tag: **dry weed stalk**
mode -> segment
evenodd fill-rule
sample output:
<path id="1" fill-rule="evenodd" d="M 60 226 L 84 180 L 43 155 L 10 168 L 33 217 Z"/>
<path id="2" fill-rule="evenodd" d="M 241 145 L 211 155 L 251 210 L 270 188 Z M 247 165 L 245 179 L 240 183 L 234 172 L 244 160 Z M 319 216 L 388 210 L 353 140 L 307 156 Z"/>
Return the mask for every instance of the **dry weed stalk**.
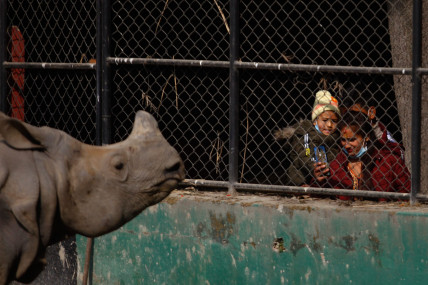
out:
<path id="1" fill-rule="evenodd" d="M 81 58 L 79 62 L 79 63 L 83 63 L 83 60 L 84 58 L 86 62 L 87 60 L 88 62 L 87 57 L 85 53 L 82 53 Z"/>
<path id="2" fill-rule="evenodd" d="M 178 92 L 177 83 L 177 79 L 175 69 L 175 65 L 174 68 L 174 72 L 173 70 L 174 78 L 175 93 L 176 95 L 176 108 L 178 111 Z M 174 57 L 173 58 L 174 60 Z"/>
<path id="3" fill-rule="evenodd" d="M 333 90 L 338 94 L 339 94 L 339 97 L 342 97 L 342 93 L 344 89 L 343 84 L 342 84 L 337 80 L 336 80 L 333 82 L 334 84 Z"/>
<path id="4" fill-rule="evenodd" d="M 295 57 L 292 55 L 288 56 L 282 53 L 281 54 L 281 55 L 283 58 L 287 63 L 291 63 L 291 60 Z"/>
<path id="5" fill-rule="evenodd" d="M 169 80 L 173 77 L 174 77 L 174 87 L 176 98 L 176 107 L 178 111 L 178 95 L 177 80 L 175 72 L 175 67 L 174 70 L 173 74 L 170 75 L 166 81 L 166 82 L 163 88 L 162 87 L 162 92 L 160 102 L 158 108 L 159 110 L 162 104 L 165 92 L 165 90 L 168 84 L 169 84 Z"/>
<path id="6" fill-rule="evenodd" d="M 226 18 L 223 12 L 222 11 L 222 10 L 217 1 L 218 0 L 214 0 L 215 3 L 220 13 L 223 20 L 225 26 L 229 35 L 230 35 L 230 30 L 228 25 L 227 22 Z"/>
<path id="7" fill-rule="evenodd" d="M 162 104 L 165 91 L 166 88 L 168 84 L 170 79 L 171 79 L 172 76 L 173 78 L 173 74 L 171 74 L 168 78 L 163 88 L 162 89 L 161 97 L 160 102 L 158 108 L 159 110 Z"/>
<path id="8" fill-rule="evenodd" d="M 245 145 L 243 157 L 243 162 L 242 166 L 241 173 L 240 183 L 242 183 L 244 173 L 244 169 L 246 160 L 246 155 L 248 143 L 249 125 L 248 105 L 248 102 L 246 102 L 246 128 Z"/>
<path id="9" fill-rule="evenodd" d="M 146 108 L 149 107 L 152 112 L 153 110 L 156 114 L 158 111 L 158 110 L 155 106 L 151 101 L 151 100 L 150 96 L 143 91 L 142 93 L 142 97 L 144 104 Z"/>
<path id="10" fill-rule="evenodd" d="M 157 31 L 160 24 L 162 18 L 167 7 L 169 0 L 166 0 L 164 7 L 162 11 L 158 22 L 155 30 L 155 36 L 157 33 Z"/>
<path id="11" fill-rule="evenodd" d="M 328 90 L 330 86 L 330 88 L 335 92 L 338 97 L 342 97 L 342 94 L 344 90 L 344 88 L 343 84 L 338 81 L 337 79 L 333 81 L 329 84 L 329 77 L 323 77 L 320 79 L 319 86 L 324 90 Z"/>
<path id="12" fill-rule="evenodd" d="M 224 141 L 223 143 L 220 139 L 219 132 L 217 132 L 217 137 L 215 141 L 213 142 L 211 151 L 209 157 L 210 155 L 210 161 L 212 158 L 212 154 L 215 149 L 216 155 L 215 167 L 217 175 L 220 171 L 220 161 L 222 153 L 222 151 L 224 147 Z"/>
<path id="13" fill-rule="evenodd" d="M 323 76 L 320 80 L 319 85 L 321 85 L 323 90 L 327 90 L 328 88 L 328 79 L 324 77 Z"/>

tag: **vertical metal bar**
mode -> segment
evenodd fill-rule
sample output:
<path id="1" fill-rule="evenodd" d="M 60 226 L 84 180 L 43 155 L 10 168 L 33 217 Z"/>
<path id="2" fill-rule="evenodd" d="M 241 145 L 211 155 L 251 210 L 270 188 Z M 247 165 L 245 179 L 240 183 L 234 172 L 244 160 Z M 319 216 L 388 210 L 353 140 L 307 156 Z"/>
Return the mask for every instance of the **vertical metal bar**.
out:
<path id="1" fill-rule="evenodd" d="M 94 238 L 87 238 L 87 244 L 85 254 L 85 258 L 83 274 L 82 281 L 82 285 L 87 285 L 88 283 L 88 277 L 89 279 L 89 284 L 92 284 L 92 278 L 93 258 L 93 250 Z"/>
<path id="2" fill-rule="evenodd" d="M 229 101 L 230 105 L 229 110 L 229 181 L 229 194 L 234 194 L 237 192 L 233 185 L 238 182 L 239 142 L 239 70 L 235 64 L 239 57 L 239 50 L 240 46 L 239 39 L 239 0 L 230 0 L 230 68 L 229 72 L 230 74 L 229 78 L 230 96 Z"/>
<path id="3" fill-rule="evenodd" d="M 96 145 L 102 145 L 102 116 L 101 109 L 102 87 L 102 37 L 102 0 L 96 0 L 96 10 L 97 14 L 96 19 L 96 107 Z"/>
<path id="4" fill-rule="evenodd" d="M 7 0 L 0 0 L 0 111 L 6 112 L 7 100 L 7 85 L 6 87 L 7 77 L 6 79 L 7 74 L 6 70 L 4 66 L 4 62 L 6 61 L 7 55 Z"/>
<path id="5" fill-rule="evenodd" d="M 412 89 L 412 126 L 411 143 L 412 147 L 411 152 L 412 178 L 412 185 L 410 201 L 413 205 L 416 201 L 416 195 L 420 190 L 421 170 L 420 172 L 421 164 L 421 90 L 421 75 L 417 69 L 421 67 L 422 59 L 422 0 L 413 0 L 413 48 L 412 71 L 412 80 L 413 84 Z"/>
<path id="6" fill-rule="evenodd" d="M 101 99 L 102 113 L 102 144 L 110 144 L 112 141 L 112 134 L 111 113 L 111 77 L 110 64 L 106 60 L 110 55 L 110 40 L 111 36 L 110 32 L 111 14 L 111 0 L 106 0 L 102 2 L 102 50 L 101 54 L 102 70 L 102 95 Z"/>
<path id="7" fill-rule="evenodd" d="M 96 145 L 102 145 L 102 125 L 102 100 L 103 94 L 102 90 L 103 84 L 103 60 L 102 56 L 103 44 L 103 20 L 102 18 L 103 14 L 102 7 L 103 9 L 103 4 L 102 0 L 97 0 L 96 3 L 96 107 Z M 88 284 L 89 279 L 89 284 L 93 284 L 92 280 L 93 272 L 94 239 L 95 238 L 87 238 L 87 244 L 85 254 L 85 260 L 82 280 L 82 284 L 84 285 Z"/>

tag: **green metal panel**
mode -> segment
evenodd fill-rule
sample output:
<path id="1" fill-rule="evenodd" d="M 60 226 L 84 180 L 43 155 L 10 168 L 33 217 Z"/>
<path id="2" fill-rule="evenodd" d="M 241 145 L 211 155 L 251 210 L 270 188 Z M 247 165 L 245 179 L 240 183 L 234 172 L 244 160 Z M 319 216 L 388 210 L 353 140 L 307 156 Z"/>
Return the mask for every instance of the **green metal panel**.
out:
<path id="1" fill-rule="evenodd" d="M 413 208 L 387 204 L 350 206 L 344 206 L 337 202 L 323 200 L 309 201 L 304 204 L 286 198 L 251 196 L 228 198 L 223 194 L 203 192 L 199 194 L 183 195 L 178 192 L 172 194 L 165 202 L 152 206 L 119 230 L 95 240 L 93 267 L 93 284 L 100 284 L 347 284 L 428 284 L 428 220 L 426 208 Z M 77 240 L 80 265 L 82 269 L 86 239 L 79 236 Z"/>

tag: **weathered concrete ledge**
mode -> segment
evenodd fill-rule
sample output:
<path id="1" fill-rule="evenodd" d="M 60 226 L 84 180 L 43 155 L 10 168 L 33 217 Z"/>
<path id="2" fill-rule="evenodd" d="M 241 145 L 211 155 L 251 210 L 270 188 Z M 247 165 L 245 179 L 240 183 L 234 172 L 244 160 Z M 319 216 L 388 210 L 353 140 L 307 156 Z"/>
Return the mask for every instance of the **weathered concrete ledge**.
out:
<path id="1" fill-rule="evenodd" d="M 408 202 L 383 203 L 360 201 L 349 203 L 328 199 L 249 195 L 227 196 L 225 192 L 174 191 L 166 200 L 147 209 L 132 221 L 111 234 L 95 239 L 92 280 L 93 284 L 188 284 L 340 284 L 348 283 L 361 284 L 425 284 L 428 274 L 428 209 L 427 205 L 409 206 Z M 86 238 L 78 236 L 76 240 L 80 272 L 78 280 L 82 278 Z"/>

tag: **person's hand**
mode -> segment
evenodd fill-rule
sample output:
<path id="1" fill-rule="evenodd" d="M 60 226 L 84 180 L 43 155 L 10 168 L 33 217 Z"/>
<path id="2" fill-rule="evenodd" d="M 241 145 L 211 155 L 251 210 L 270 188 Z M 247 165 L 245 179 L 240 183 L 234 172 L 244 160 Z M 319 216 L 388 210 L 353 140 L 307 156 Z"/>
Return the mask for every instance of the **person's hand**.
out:
<path id="1" fill-rule="evenodd" d="M 314 176 L 316 180 L 316 181 L 321 182 L 325 181 L 327 178 L 327 174 L 330 170 L 326 166 L 326 164 L 321 162 L 316 162 L 318 163 L 314 163 Z"/>

